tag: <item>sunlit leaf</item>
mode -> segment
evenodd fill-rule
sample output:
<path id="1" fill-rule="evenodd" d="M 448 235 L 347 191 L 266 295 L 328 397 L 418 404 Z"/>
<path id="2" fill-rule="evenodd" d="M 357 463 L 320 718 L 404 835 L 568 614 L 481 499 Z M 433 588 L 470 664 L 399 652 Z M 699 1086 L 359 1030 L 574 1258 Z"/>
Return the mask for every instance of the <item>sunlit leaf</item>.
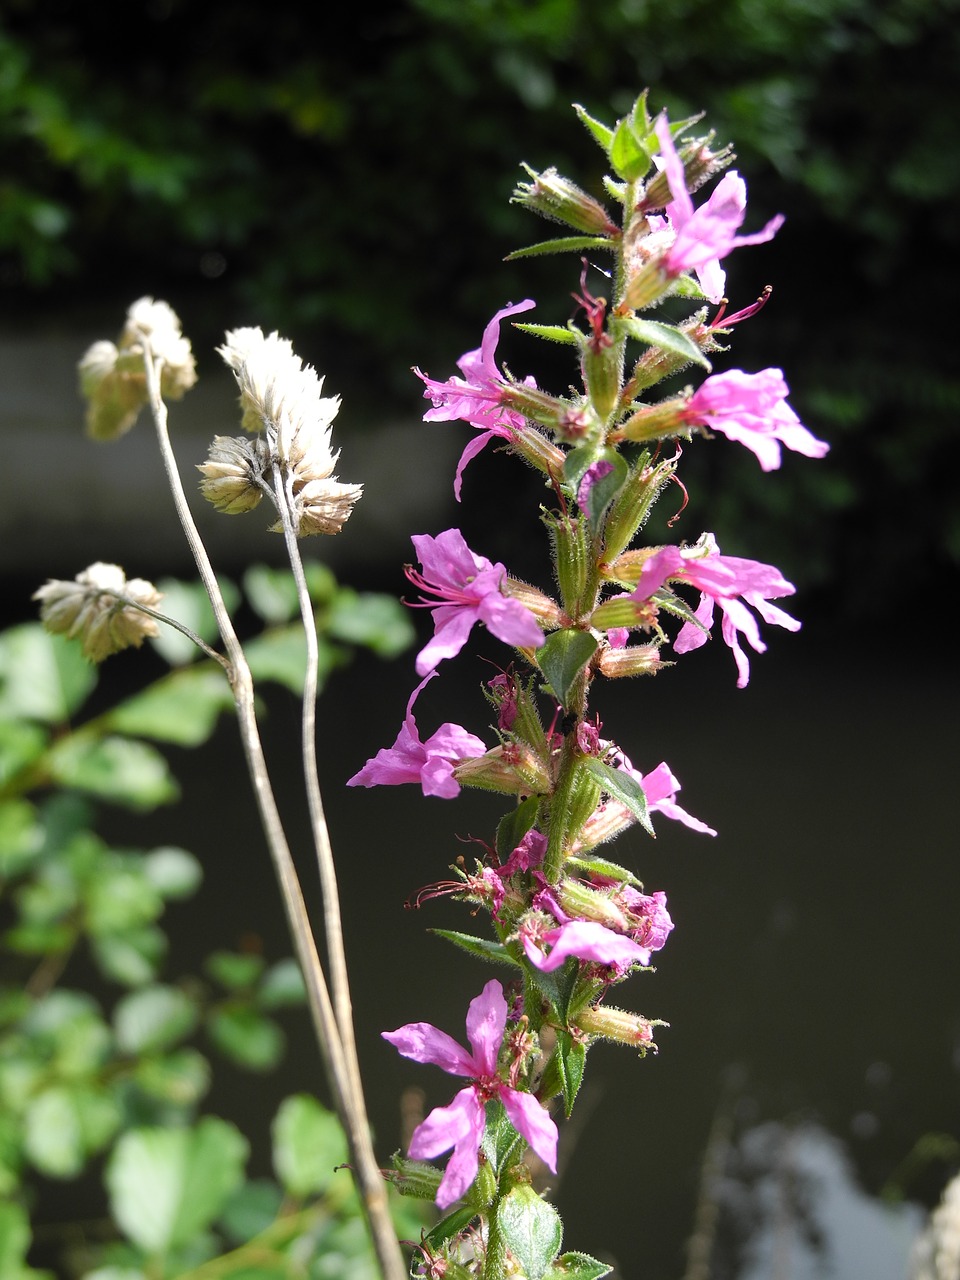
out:
<path id="1" fill-rule="evenodd" d="M 49 635 L 39 623 L 25 623 L 0 634 L 0 719 L 23 717 L 58 724 L 65 723 L 82 704 L 98 681 L 98 669 L 83 657 L 79 644 L 58 635 Z"/>
<path id="2" fill-rule="evenodd" d="M 118 1047 L 125 1053 L 132 1055 L 153 1053 L 170 1048 L 191 1033 L 198 1021 L 198 1011 L 195 1003 L 180 988 L 158 985 L 143 988 L 122 998 L 116 1006 L 113 1017 Z"/>
<path id="3" fill-rule="evenodd" d="M 65 739 L 54 747 L 49 756 L 50 772 L 57 782 L 135 809 L 148 810 L 177 799 L 179 789 L 162 755 L 147 744 L 128 739 L 109 737 L 98 741 L 79 734 Z"/>
<path id="4" fill-rule="evenodd" d="M 285 1046 L 285 1038 L 280 1026 L 248 1005 L 226 1005 L 215 1009 L 209 1014 L 206 1023 L 207 1033 L 218 1049 L 238 1065 L 254 1071 L 266 1071 L 276 1066 L 282 1056 Z"/>
<path id="5" fill-rule="evenodd" d="M 336 1173 L 336 1168 L 347 1159 L 347 1146 L 341 1127 L 335 1116 L 310 1095 L 298 1094 L 283 1100 L 272 1126 L 274 1168 L 282 1184 L 291 1195 L 300 1198 L 325 1192 Z"/>
<path id="6" fill-rule="evenodd" d="M 152 738 L 186 747 L 198 746 L 210 737 L 222 711 L 234 708 L 234 699 L 223 670 L 213 662 L 172 672 L 114 708 L 104 719 L 106 730 L 116 733 Z"/>
<path id="7" fill-rule="evenodd" d="M 544 1200 L 528 1184 L 513 1187 L 499 1203 L 496 1210 L 498 1223 L 510 1250 L 516 1258 L 527 1280 L 542 1280 L 553 1263 L 562 1242 L 562 1224 L 556 1210 Z"/>

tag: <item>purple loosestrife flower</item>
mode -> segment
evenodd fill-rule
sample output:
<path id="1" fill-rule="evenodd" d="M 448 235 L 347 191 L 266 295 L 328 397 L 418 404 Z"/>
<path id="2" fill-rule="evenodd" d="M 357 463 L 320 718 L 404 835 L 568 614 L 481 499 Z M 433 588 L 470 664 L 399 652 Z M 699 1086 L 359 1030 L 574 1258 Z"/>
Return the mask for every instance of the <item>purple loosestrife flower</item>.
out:
<path id="1" fill-rule="evenodd" d="M 661 264 L 670 276 L 675 276 L 686 270 L 696 271 L 703 292 L 710 301 L 718 303 L 724 294 L 725 276 L 719 261 L 737 247 L 766 242 L 774 236 L 785 219 L 778 214 L 759 232 L 744 236 L 737 234 L 745 216 L 746 204 L 746 185 L 736 170 L 725 174 L 706 202 L 696 210 L 686 186 L 683 165 L 675 149 L 666 116 L 662 113 L 655 122 L 655 132 L 660 142 L 662 162 L 673 199 L 666 211 L 676 235 Z"/>
<path id="2" fill-rule="evenodd" d="M 452 376 L 447 382 L 439 382 L 428 377 L 418 369 L 413 370 L 425 384 L 424 396 L 432 401 L 433 407 L 424 416 L 424 421 L 465 420 L 484 434 L 466 445 L 457 467 L 454 490 L 456 498 L 460 501 L 463 472 L 467 464 L 495 437 L 511 439 L 511 429 L 519 429 L 525 424 L 522 415 L 503 407 L 503 392 L 510 384 L 495 362 L 495 353 L 499 338 L 501 321 L 507 317 L 533 308 L 536 304 L 532 299 L 527 299 L 518 304 L 511 304 L 499 310 L 485 328 L 480 348 L 464 354 L 458 362 L 463 377 Z"/>
<path id="3" fill-rule="evenodd" d="M 417 697 L 435 673 L 431 672 L 414 690 L 408 703 L 404 723 L 393 746 L 383 749 L 347 782 L 348 786 L 398 785 L 405 783 L 420 783 L 424 794 L 452 798 L 460 792 L 460 786 L 453 773 L 458 761 L 482 756 L 486 750 L 485 744 L 460 726 L 446 722 L 425 742 L 421 742 L 412 709 Z"/>
<path id="4" fill-rule="evenodd" d="M 537 648 L 543 641 L 543 634 L 533 613 L 518 601 L 505 594 L 503 588 L 507 573 L 504 566 L 474 554 L 468 547 L 459 529 L 450 529 L 434 538 L 428 535 L 414 535 L 412 540 L 422 566 L 422 573 L 406 568 L 408 579 L 425 592 L 437 597 L 438 603 L 421 599 L 420 605 L 431 608 L 436 633 L 417 657 L 417 674 L 424 675 L 434 670 L 441 660 L 454 656 L 462 649 L 474 624 L 482 621 L 498 639 L 520 648 Z"/>
<path id="5" fill-rule="evenodd" d="M 786 402 L 789 389 L 779 369 L 768 368 L 755 374 L 734 370 L 708 377 L 688 401 L 684 414 L 686 421 L 692 424 L 708 426 L 753 451 L 765 472 L 779 468 L 781 461 L 781 444 L 808 457 L 821 458 L 829 451 L 829 445 L 813 436 Z"/>
<path id="6" fill-rule="evenodd" d="M 473 1052 L 468 1052 L 447 1034 L 428 1023 L 413 1023 L 381 1035 L 404 1056 L 418 1062 L 435 1064 L 449 1073 L 471 1079 L 471 1085 L 457 1093 L 450 1105 L 434 1109 L 414 1131 L 407 1152 L 412 1159 L 432 1159 L 453 1148 L 435 1200 L 442 1211 L 466 1193 L 478 1174 L 478 1156 L 485 1130 L 485 1103 L 499 1098 L 511 1124 L 552 1172 L 556 1173 L 558 1129 L 546 1110 L 532 1094 L 513 1089 L 499 1078 L 497 1061 L 507 1022 L 507 1006 L 500 983 L 492 979 L 470 1004 L 466 1022 L 467 1035 Z"/>
<path id="7" fill-rule="evenodd" d="M 700 833 L 716 836 L 717 831 L 691 815 L 676 803 L 676 794 L 681 789 L 681 785 L 665 762 L 661 762 L 655 769 L 645 775 L 634 769 L 630 761 L 621 753 L 621 769 L 631 775 L 643 788 L 649 813 L 660 812 L 666 817 L 680 822 L 689 828 Z"/>
<path id="8" fill-rule="evenodd" d="M 650 948 L 641 945 L 628 936 L 616 933 L 599 922 L 571 919 L 552 928 L 542 929 L 535 923 L 535 917 L 530 917 L 520 928 L 520 940 L 527 958 L 541 972 L 553 972 L 571 956 L 584 961 L 590 961 L 624 970 L 636 964 L 648 965 L 650 961 Z"/>
<path id="9" fill-rule="evenodd" d="M 644 562 L 637 586 L 632 595 L 637 602 L 644 602 L 669 579 L 687 582 L 701 590 L 701 600 L 695 612 L 696 622 L 685 623 L 674 642 L 674 651 L 683 654 L 706 643 L 713 620 L 715 604 L 722 610 L 721 635 L 734 654 L 738 672 L 737 686 L 742 689 L 749 681 L 749 663 L 737 637 L 742 633 L 755 652 L 765 652 L 766 646 L 761 639 L 756 620 L 747 606 L 752 606 L 764 621 L 796 632 L 802 624 L 780 608 L 767 603 L 771 599 L 794 593 L 795 589 L 773 565 L 742 558 L 721 555 L 712 534 L 702 534 L 695 546 L 687 548 L 664 547 Z"/>

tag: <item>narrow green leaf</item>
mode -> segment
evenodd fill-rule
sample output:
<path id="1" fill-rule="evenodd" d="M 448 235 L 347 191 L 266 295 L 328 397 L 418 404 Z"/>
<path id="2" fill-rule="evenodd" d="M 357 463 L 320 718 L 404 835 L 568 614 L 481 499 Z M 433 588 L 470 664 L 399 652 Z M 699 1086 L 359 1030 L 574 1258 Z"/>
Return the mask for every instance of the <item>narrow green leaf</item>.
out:
<path id="1" fill-rule="evenodd" d="M 566 1116 L 570 1116 L 578 1092 L 582 1082 L 585 1068 L 586 1046 L 572 1037 L 568 1031 L 558 1030 L 556 1053 L 561 1075 Z"/>
<path id="2" fill-rule="evenodd" d="M 200 745 L 210 737 L 222 711 L 234 708 L 234 699 L 224 673 L 216 664 L 210 663 L 174 671 L 114 708 L 105 718 L 105 726 L 109 731 L 132 736 L 141 736 L 189 747 Z"/>
<path id="3" fill-rule="evenodd" d="M 599 476 L 589 489 L 586 500 L 586 507 L 591 529 L 595 533 L 599 530 L 609 504 L 617 495 L 629 476 L 630 470 L 628 464 L 620 454 L 612 450 L 603 450 L 596 461 L 610 463 L 610 469 L 606 474 Z"/>
<path id="4" fill-rule="evenodd" d="M 521 331 L 546 340 L 567 345 L 578 346 L 579 338 L 576 328 L 535 324 L 516 323 L 514 327 Z"/>
<path id="5" fill-rule="evenodd" d="M 128 739 L 108 737 L 96 742 L 88 736 L 77 734 L 64 739 L 53 748 L 49 756 L 50 772 L 57 782 L 134 809 L 149 810 L 178 799 L 179 789 L 162 755 L 147 744 Z"/>
<path id="6" fill-rule="evenodd" d="M 460 1233 L 477 1215 L 477 1211 L 473 1207 L 466 1206 L 456 1209 L 445 1217 L 426 1234 L 426 1242 L 436 1249 Z"/>
<path id="7" fill-rule="evenodd" d="M 528 257 L 574 251 L 581 251 L 591 249 L 603 249 L 612 250 L 617 242 L 613 238 L 599 236 L 581 235 L 556 238 L 541 242 L 515 250 L 505 256 L 504 261 L 511 261 Z"/>
<path id="8" fill-rule="evenodd" d="M 26 718 L 61 725 L 80 707 L 98 681 L 98 669 L 83 657 L 79 643 L 58 635 L 49 635 L 39 623 L 27 623 L 9 629 L 0 635 L 0 719 Z"/>
<path id="9" fill-rule="evenodd" d="M 449 941 L 468 953 L 485 960 L 520 967 L 519 964 L 502 944 L 455 931 L 433 928 L 430 932 Z"/>
<path id="10" fill-rule="evenodd" d="M 646 798 L 642 788 L 630 775 L 605 763 L 596 757 L 586 757 L 583 762 L 584 767 L 588 769 L 610 795 L 625 805 L 634 815 L 650 835 L 655 835 L 648 813 Z"/>
<path id="11" fill-rule="evenodd" d="M 610 147 L 614 136 L 613 130 L 593 117 L 579 104 L 573 104 L 573 108 L 581 122 L 588 130 L 603 150 L 609 154 Z"/>
<path id="12" fill-rule="evenodd" d="M 191 1129 L 145 1128 L 126 1131 L 118 1141 L 105 1170 L 113 1217 L 127 1237 L 150 1255 L 160 1254 L 195 1237 L 216 1219 L 230 1195 L 241 1182 L 249 1146 L 234 1126 L 216 1117 L 204 1117 Z"/>
<path id="13" fill-rule="evenodd" d="M 496 850 L 501 861 L 506 861 L 535 823 L 537 818 L 539 803 L 538 797 L 532 795 L 505 814 L 498 825 L 496 836 Z"/>
<path id="14" fill-rule="evenodd" d="M 582 855 L 569 855 L 567 860 L 569 864 L 595 875 L 602 876 L 635 886 L 642 889 L 642 882 L 630 871 L 611 861 L 591 854 L 586 856 Z"/>
<path id="15" fill-rule="evenodd" d="M 543 674 L 561 705 L 566 707 L 573 686 L 580 672 L 593 656 L 598 646 L 598 640 L 588 632 L 576 629 L 558 630 L 548 636 L 541 647 L 536 651 L 536 659 Z"/>
<path id="16" fill-rule="evenodd" d="M 310 1095 L 300 1094 L 285 1098 L 272 1125 L 274 1170 L 288 1193 L 298 1198 L 325 1193 L 338 1168 L 347 1158 L 347 1146 L 341 1127 L 335 1116 Z"/>
<path id="17" fill-rule="evenodd" d="M 528 1184 L 513 1188 L 499 1203 L 496 1210 L 498 1222 L 507 1244 L 519 1263 L 526 1280 L 542 1280 L 554 1262 L 562 1241 L 562 1223 L 556 1210 L 544 1200 Z"/>
<path id="18" fill-rule="evenodd" d="M 199 1020 L 197 1006 L 183 991 L 169 986 L 157 985 L 147 987 L 123 997 L 117 1004 L 113 1018 L 118 1047 L 124 1052 L 131 1055 L 155 1053 L 172 1047 L 191 1033 Z"/>
<path id="19" fill-rule="evenodd" d="M 649 346 L 656 346 L 704 367 L 709 370 L 713 367 L 700 348 L 691 338 L 676 327 L 659 322 L 646 320 L 635 317 L 619 318 L 615 323 L 631 337 Z"/>
<path id="20" fill-rule="evenodd" d="M 569 1252 L 560 1256 L 552 1267 L 546 1272 L 544 1280 L 601 1280 L 613 1271 L 613 1267 L 581 1252 Z"/>

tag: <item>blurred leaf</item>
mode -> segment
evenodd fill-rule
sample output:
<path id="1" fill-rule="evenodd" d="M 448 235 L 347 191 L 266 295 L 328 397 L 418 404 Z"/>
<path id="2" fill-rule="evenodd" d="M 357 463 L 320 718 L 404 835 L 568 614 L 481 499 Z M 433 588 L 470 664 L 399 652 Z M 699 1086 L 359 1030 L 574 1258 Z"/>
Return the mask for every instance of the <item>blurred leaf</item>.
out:
<path id="1" fill-rule="evenodd" d="M 91 940 L 91 946 L 95 959 L 105 976 L 127 986 L 139 986 L 154 979 L 167 947 L 166 935 L 156 926 L 144 926 L 95 936 Z"/>
<path id="2" fill-rule="evenodd" d="M 263 973 L 265 962 L 260 955 L 245 953 L 241 954 L 222 951 L 210 953 L 204 963 L 205 971 L 224 987 L 231 991 L 251 987 Z"/>
<path id="3" fill-rule="evenodd" d="M 287 1192 L 297 1198 L 323 1194 L 336 1174 L 336 1168 L 347 1160 L 347 1145 L 337 1118 L 310 1095 L 298 1094 L 284 1099 L 272 1125 L 274 1169 Z"/>
<path id="4" fill-rule="evenodd" d="M 243 578 L 244 592 L 252 608 L 265 622 L 276 625 L 289 622 L 299 613 L 296 585 L 291 571 L 274 569 L 261 564 L 254 564 L 247 569 Z"/>
<path id="5" fill-rule="evenodd" d="M 111 737 L 96 741 L 78 734 L 64 739 L 53 748 L 48 757 L 51 774 L 57 782 L 135 809 L 148 810 L 175 800 L 179 794 L 179 789 L 162 755 L 147 744 L 127 739 Z"/>
<path id="6" fill-rule="evenodd" d="M 113 1017 L 118 1047 L 122 1052 L 132 1055 L 153 1053 L 170 1048 L 190 1034 L 197 1024 L 199 1013 L 195 1003 L 182 991 L 175 987 L 157 985 L 146 987 L 124 997 L 117 1004 Z"/>
<path id="7" fill-rule="evenodd" d="M 35 1269 L 27 1265 L 26 1258 L 31 1242 L 30 1224 L 26 1211 L 22 1206 L 4 1199 L 0 1204 L 0 1276 L 5 1280 L 54 1280 L 53 1273 Z"/>
<path id="8" fill-rule="evenodd" d="M 155 583 L 164 596 L 159 608 L 163 613 L 187 626 L 209 644 L 213 645 L 218 638 L 217 627 L 205 589 L 200 582 L 185 582 L 174 579 L 162 579 Z M 201 653 L 191 640 L 170 626 L 160 624 L 158 636 L 150 638 L 150 643 L 171 666 L 181 666 L 192 663 Z M 233 612 L 240 600 L 240 592 L 230 579 L 220 578 L 220 586 L 228 611 Z"/>
<path id="9" fill-rule="evenodd" d="M 0 801 L 0 880 L 9 880 L 27 871 L 37 860 L 43 850 L 44 832 L 37 819 L 36 811 L 32 805 L 22 800 Z"/>
<path id="10" fill-rule="evenodd" d="M 256 994 L 256 1003 L 261 1009 L 270 1010 L 303 1004 L 306 999 L 306 988 L 299 965 L 292 957 L 278 962 L 268 969 L 259 985 Z"/>
<path id="11" fill-rule="evenodd" d="M 306 666 L 306 642 L 298 624 L 274 629 L 264 633 L 245 644 L 244 649 L 254 679 L 258 681 L 275 681 L 284 685 L 296 695 L 302 695 Z"/>
<path id="12" fill-rule="evenodd" d="M 102 860 L 93 879 L 83 887 L 87 928 L 95 935 L 122 932 L 152 922 L 163 912 L 163 900 L 148 877 L 140 859 L 133 855 L 113 854 L 110 858 Z"/>
<path id="13" fill-rule="evenodd" d="M 160 1254 L 191 1239 L 216 1219 L 230 1195 L 243 1180 L 243 1169 L 248 1153 L 247 1142 L 234 1126 L 216 1117 L 204 1117 L 192 1129 L 142 1129 L 127 1131 L 118 1141 L 105 1170 L 112 1214 L 125 1235 L 149 1254 Z"/>
<path id="14" fill-rule="evenodd" d="M 172 846 L 162 846 L 143 856 L 143 867 L 147 880 L 165 900 L 179 900 L 191 897 L 202 882 L 203 874 L 202 865 L 196 857 L 185 850 Z"/>
<path id="15" fill-rule="evenodd" d="M 72 1095 L 66 1087 L 54 1086 L 38 1094 L 28 1106 L 24 1120 L 24 1150 L 31 1163 L 41 1172 L 52 1178 L 70 1178 L 81 1171 L 84 1161 L 84 1148 L 81 1124 Z"/>
<path id="16" fill-rule="evenodd" d="M 267 1071 L 277 1065 L 285 1049 L 285 1038 L 279 1025 L 247 1005 L 225 1005 L 211 1011 L 206 1020 L 206 1030 L 212 1041 L 226 1056 L 239 1065 L 253 1071 Z"/>
<path id="17" fill-rule="evenodd" d="M 406 608 L 393 596 L 376 593 L 359 594 L 348 588 L 341 588 L 332 606 L 323 619 L 324 630 L 336 639 L 367 647 L 382 658 L 392 658 L 407 649 L 415 640 L 415 631 Z"/>
<path id="18" fill-rule="evenodd" d="M 24 717 L 61 725 L 80 707 L 98 681 L 97 669 L 82 657 L 80 645 L 61 636 L 49 635 L 39 623 L 27 623 L 0 633 L 0 718 Z"/>
<path id="19" fill-rule="evenodd" d="M 140 1089 L 146 1093 L 184 1108 L 188 1108 L 196 1104 L 207 1092 L 210 1082 L 210 1067 L 205 1057 L 197 1050 L 190 1048 L 183 1048 L 162 1057 L 144 1059 L 136 1064 L 132 1077 Z"/>
<path id="20" fill-rule="evenodd" d="M 41 757 L 48 743 L 48 733 L 38 725 L 19 720 L 3 718 L 0 712 L 0 787 L 4 786 L 19 772 L 35 762 Z"/>
<path id="21" fill-rule="evenodd" d="M 325 563 L 315 560 L 304 560 L 304 572 L 307 584 L 308 593 L 313 603 L 319 607 L 330 602 L 338 592 L 339 588 L 335 575 Z"/>
<path id="22" fill-rule="evenodd" d="M 220 667 L 212 662 L 172 672 L 114 708 L 104 717 L 103 724 L 108 731 L 127 735 L 148 737 L 186 747 L 196 746 L 206 741 L 215 728 L 221 712 L 234 707 L 234 699 L 224 673 Z"/>
<path id="23" fill-rule="evenodd" d="M 244 1243 L 268 1228 L 278 1216 L 284 1199 L 283 1190 L 274 1182 L 267 1179 L 251 1179 L 238 1188 L 229 1199 L 218 1222 L 230 1240 L 237 1245 Z"/>

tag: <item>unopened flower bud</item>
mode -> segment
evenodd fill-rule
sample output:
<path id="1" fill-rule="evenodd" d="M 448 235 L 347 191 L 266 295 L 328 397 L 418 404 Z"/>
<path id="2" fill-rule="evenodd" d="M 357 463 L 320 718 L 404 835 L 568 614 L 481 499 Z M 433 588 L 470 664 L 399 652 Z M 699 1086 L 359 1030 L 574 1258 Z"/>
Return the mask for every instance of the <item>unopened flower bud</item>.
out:
<path id="1" fill-rule="evenodd" d="M 600 923 L 616 932 L 625 933 L 629 932 L 630 924 L 624 912 L 620 910 L 609 892 L 590 888 L 581 881 L 573 879 L 565 879 L 558 885 L 557 894 L 561 907 L 571 917 Z"/>
<path id="2" fill-rule="evenodd" d="M 263 458 L 258 446 L 244 438 L 216 436 L 210 447 L 207 461 L 197 468 L 204 477 L 200 485 L 201 493 L 216 509 L 228 514 L 238 514 L 254 509 L 264 496 L 259 481 L 263 474 Z"/>
<path id="3" fill-rule="evenodd" d="M 142 579 L 127 580 L 120 566 L 98 562 L 78 574 L 74 581 L 50 580 L 35 592 L 33 598 L 41 602 L 41 618 L 47 631 L 81 639 L 84 655 L 95 663 L 129 646 L 140 647 L 144 638 L 158 634 L 157 621 L 134 606 L 138 604 L 154 608 L 163 596 L 152 584 Z"/>
<path id="4" fill-rule="evenodd" d="M 645 455 L 632 469 L 627 480 L 615 497 L 604 526 L 604 554 L 607 559 L 616 559 L 629 545 L 648 517 L 653 505 L 676 470 L 675 460 L 668 460 L 653 467 L 648 466 L 649 455 Z"/>
<path id="5" fill-rule="evenodd" d="M 689 430 L 685 412 L 687 397 L 674 397 L 658 404 L 641 406 L 623 423 L 617 428 L 617 438 L 640 442 L 658 439 L 684 432 Z"/>
<path id="6" fill-rule="evenodd" d="M 657 1046 L 653 1040 L 653 1027 L 668 1025 L 658 1020 L 652 1021 L 634 1013 L 600 1004 L 582 1009 L 577 1016 L 577 1022 L 581 1030 L 590 1034 L 638 1048 L 643 1055 L 648 1051 L 657 1052 Z"/>
<path id="7" fill-rule="evenodd" d="M 533 181 L 529 183 L 518 183 L 511 199 L 513 203 L 520 204 L 550 219 L 598 236 L 615 236 L 619 231 L 601 204 L 552 167 L 539 173 L 524 163 L 524 169 Z"/>
<path id="8" fill-rule="evenodd" d="M 684 180 L 688 191 L 692 193 L 699 189 L 705 182 L 731 164 L 735 157 L 729 145 L 718 151 L 712 151 L 709 145 L 713 138 L 712 132 L 708 137 L 691 140 L 677 150 L 684 168 Z M 644 213 L 664 208 L 673 200 L 665 170 L 661 169 L 647 185 L 639 207 Z"/>
<path id="9" fill-rule="evenodd" d="M 514 795 L 549 794 L 553 783 L 542 760 L 526 743 L 511 742 L 492 749 L 481 756 L 461 761 L 453 770 L 454 778 L 463 785 Z"/>
<path id="10" fill-rule="evenodd" d="M 597 665 L 600 672 L 608 678 L 620 678 L 641 675 L 655 675 L 661 667 L 672 665 L 662 661 L 657 644 L 645 644 L 643 645 L 629 645 L 620 648 L 608 647 L 601 652 Z"/>
<path id="11" fill-rule="evenodd" d="M 548 630 L 560 626 L 563 619 L 562 613 L 556 602 L 538 589 L 513 577 L 508 576 L 503 580 L 502 589 L 504 594 L 521 602 Z"/>

